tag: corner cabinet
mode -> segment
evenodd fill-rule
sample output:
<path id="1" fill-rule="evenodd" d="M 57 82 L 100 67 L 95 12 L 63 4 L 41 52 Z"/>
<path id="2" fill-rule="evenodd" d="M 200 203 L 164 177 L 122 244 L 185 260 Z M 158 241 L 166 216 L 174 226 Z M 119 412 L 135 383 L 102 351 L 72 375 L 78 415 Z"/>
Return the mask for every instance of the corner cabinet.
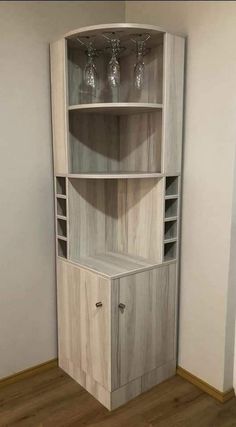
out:
<path id="1" fill-rule="evenodd" d="M 110 410 L 117 407 L 175 374 L 176 366 L 176 341 L 177 293 L 182 130 L 184 54 L 184 38 L 166 33 L 158 27 L 135 24 L 110 24 L 83 28 L 69 33 L 62 39 L 51 44 L 51 65 L 53 144 L 54 159 L 57 267 L 59 366 Z M 114 88 L 108 85 L 107 68 L 111 57 L 106 35 L 118 38 L 122 48 L 118 59 L 120 67 L 120 84 Z M 134 86 L 134 66 L 136 59 L 133 40 L 141 34 L 148 34 L 144 60 L 145 72 L 141 89 Z M 96 70 L 96 87 L 91 90 L 85 82 L 86 55 L 84 46 L 91 39 L 98 53 L 94 59 Z"/>

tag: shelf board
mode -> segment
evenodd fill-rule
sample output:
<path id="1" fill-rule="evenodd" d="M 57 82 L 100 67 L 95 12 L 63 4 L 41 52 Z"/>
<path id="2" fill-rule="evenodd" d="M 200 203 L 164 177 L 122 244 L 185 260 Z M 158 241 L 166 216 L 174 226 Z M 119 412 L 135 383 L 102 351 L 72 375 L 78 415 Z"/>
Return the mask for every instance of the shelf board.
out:
<path id="1" fill-rule="evenodd" d="M 65 220 L 66 222 L 67 218 L 68 217 L 61 215 L 56 215 L 57 220 L 58 219 Z"/>
<path id="2" fill-rule="evenodd" d="M 62 199 L 66 199 L 68 197 L 66 195 L 58 194 L 56 194 L 56 198 Z"/>
<path id="3" fill-rule="evenodd" d="M 57 235 L 56 238 L 60 240 L 67 241 L 67 237 L 61 235 Z"/>
<path id="4" fill-rule="evenodd" d="M 166 222 L 170 221 L 174 221 L 178 219 L 178 217 L 177 216 L 173 216 L 171 217 L 165 217 L 164 221 Z"/>
<path id="5" fill-rule="evenodd" d="M 169 256 L 165 256 L 164 259 L 164 263 L 168 262 L 172 262 L 177 261 L 177 258 L 175 257 Z"/>
<path id="6" fill-rule="evenodd" d="M 127 172 L 111 172 L 107 173 L 86 173 L 72 174 L 68 174 L 68 178 L 93 179 L 124 179 L 124 178 L 128 179 L 149 178 L 159 178 L 163 177 L 163 174 L 159 173 L 139 172 L 131 172 L 133 173 Z"/>
<path id="7" fill-rule="evenodd" d="M 165 196 L 165 200 L 177 199 L 179 197 L 178 194 L 174 194 L 176 195 L 169 195 Z"/>
<path id="8" fill-rule="evenodd" d="M 173 238 L 166 239 L 164 240 L 164 244 L 172 243 L 177 241 L 177 237 Z"/>
<path id="9" fill-rule="evenodd" d="M 70 111 L 87 112 L 96 113 L 121 114 L 134 114 L 152 112 L 162 109 L 162 104 L 154 103 L 130 103 L 132 102 L 125 103 L 121 103 L 102 103 L 82 104 L 72 105 L 68 107 L 69 112 Z"/>
<path id="10" fill-rule="evenodd" d="M 90 270 L 94 272 L 99 273 L 110 278 L 115 278 L 124 276 L 130 273 L 138 272 L 147 270 L 153 268 L 159 264 L 147 259 L 126 254 L 122 253 L 108 252 L 86 257 L 82 257 L 78 259 L 71 259 L 71 262 L 75 263 L 80 266 Z"/>

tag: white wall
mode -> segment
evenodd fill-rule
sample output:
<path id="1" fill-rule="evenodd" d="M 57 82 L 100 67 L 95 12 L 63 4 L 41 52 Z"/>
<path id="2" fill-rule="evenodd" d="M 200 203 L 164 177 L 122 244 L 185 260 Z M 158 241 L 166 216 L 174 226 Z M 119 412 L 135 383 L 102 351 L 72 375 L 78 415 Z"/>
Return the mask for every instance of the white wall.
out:
<path id="1" fill-rule="evenodd" d="M 236 136 L 236 52 L 234 48 L 236 37 L 236 2 L 224 2 L 220 1 L 202 2 L 195 1 L 187 2 L 182 1 L 174 2 L 144 1 L 133 1 L 126 3 L 126 21 L 154 24 L 162 26 L 170 31 L 187 34 L 187 50 L 186 73 L 184 172 L 183 199 L 181 282 L 179 355 L 179 365 L 222 391 L 232 387 L 234 310 L 235 301 L 232 297 L 236 274 L 229 279 L 230 248 L 235 140 Z"/>
<path id="2" fill-rule="evenodd" d="M 1 238 L 0 249 L 0 378 L 56 357 L 55 263 L 54 254 L 54 226 L 51 133 L 49 62 L 49 42 L 60 37 L 63 33 L 81 26 L 99 23 L 124 21 L 124 2 L 95 1 L 85 2 L 24 2 L 0 2 L 0 198 L 0 234 Z"/>

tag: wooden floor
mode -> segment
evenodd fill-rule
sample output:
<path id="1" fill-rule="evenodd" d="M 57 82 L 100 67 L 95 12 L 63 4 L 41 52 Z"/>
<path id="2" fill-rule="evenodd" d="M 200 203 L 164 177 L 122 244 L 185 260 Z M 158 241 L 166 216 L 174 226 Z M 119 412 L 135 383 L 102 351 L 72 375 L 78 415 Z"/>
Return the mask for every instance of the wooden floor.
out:
<path id="1" fill-rule="evenodd" d="M 194 386 L 177 376 L 156 387 L 113 412 L 109 412 L 91 396 L 58 368 L 53 368 L 45 372 L 0 389 L 0 426 L 10 426 L 65 427 L 89 426 L 98 427 L 222 427 L 236 427 L 236 398 L 223 405 L 217 402 Z"/>

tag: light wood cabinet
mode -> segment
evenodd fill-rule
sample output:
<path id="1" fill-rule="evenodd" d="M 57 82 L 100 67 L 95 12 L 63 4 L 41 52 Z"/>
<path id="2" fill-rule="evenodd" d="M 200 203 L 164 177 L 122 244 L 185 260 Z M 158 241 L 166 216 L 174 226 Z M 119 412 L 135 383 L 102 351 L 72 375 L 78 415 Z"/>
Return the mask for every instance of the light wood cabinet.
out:
<path id="1" fill-rule="evenodd" d="M 184 50 L 184 38 L 167 33 L 158 27 L 133 24 L 110 24 L 84 28 L 73 31 L 51 45 L 52 120 L 53 124 L 53 147 L 54 157 L 57 266 L 59 365 L 80 384 L 109 409 L 114 409 L 174 374 L 176 367 L 178 268 L 182 130 Z M 110 56 L 103 33 L 111 31 L 118 36 L 124 49 L 119 59 L 121 70 L 121 80 L 119 88 L 111 89 L 107 82 L 107 68 Z M 136 59 L 130 39 L 136 33 L 150 33 L 145 60 L 145 76 L 142 90 L 135 89 L 133 82 L 133 72 Z M 77 39 L 90 36 L 101 53 L 95 60 L 98 76 L 96 90 L 90 92 L 84 83 L 85 51 Z"/>
<path id="2" fill-rule="evenodd" d="M 175 358 L 175 328 L 176 264 L 165 265 L 146 271 L 112 280 L 108 280 L 61 259 L 58 262 L 58 321 L 60 333 L 59 338 L 59 359 L 63 366 L 69 366 L 71 376 L 74 377 L 74 372 L 79 370 L 99 384 L 112 394 L 128 384 L 139 379 L 141 388 L 142 379 L 146 374 L 158 368 L 172 363 Z"/>

